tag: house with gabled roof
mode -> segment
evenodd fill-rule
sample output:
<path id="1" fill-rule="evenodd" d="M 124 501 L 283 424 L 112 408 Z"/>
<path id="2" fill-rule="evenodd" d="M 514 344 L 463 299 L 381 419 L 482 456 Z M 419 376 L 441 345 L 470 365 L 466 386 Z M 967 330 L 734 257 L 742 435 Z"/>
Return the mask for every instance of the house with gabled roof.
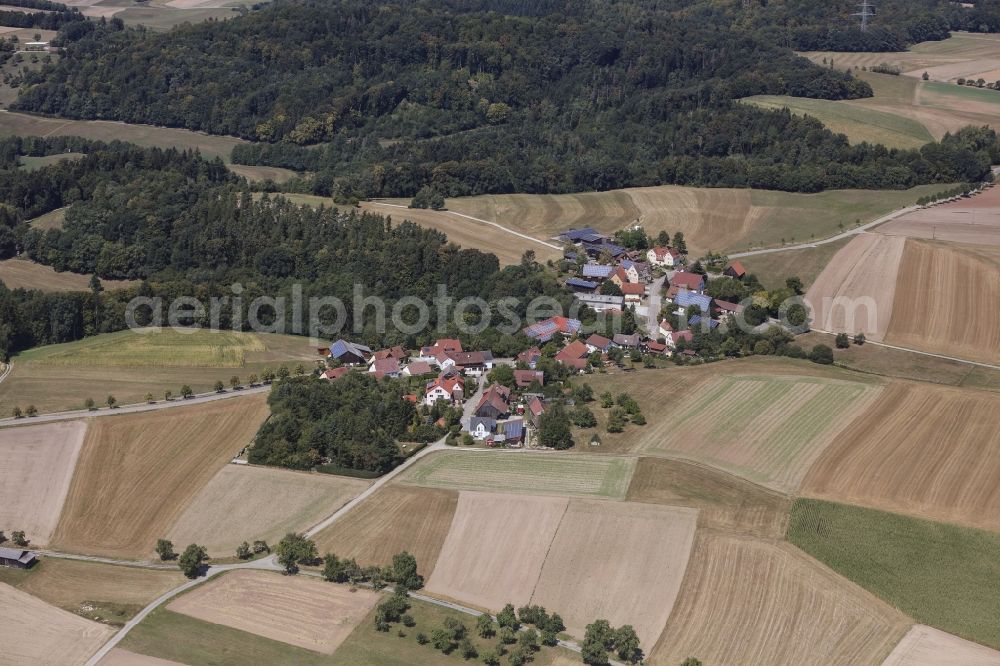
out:
<path id="1" fill-rule="evenodd" d="M 734 261 L 723 270 L 723 275 L 740 280 L 746 276 L 747 272 L 744 266 L 738 261 Z"/>
<path id="2" fill-rule="evenodd" d="M 659 246 L 647 250 L 647 261 L 652 265 L 663 267 L 670 268 L 680 265 L 682 259 L 682 255 L 677 249 L 663 246 Z"/>
<path id="3" fill-rule="evenodd" d="M 473 352 L 446 352 L 445 359 L 440 364 L 442 368 L 453 367 L 464 374 L 472 376 L 480 376 L 485 373 L 490 371 L 494 366 L 494 362 L 492 352 L 488 351 L 475 351 Z"/>
<path id="4" fill-rule="evenodd" d="M 523 333 L 528 337 L 542 343 L 547 342 L 557 333 L 567 336 L 575 335 L 582 328 L 582 323 L 578 320 L 560 316 L 555 316 L 548 319 L 529 325 L 523 329 Z"/>
<path id="5" fill-rule="evenodd" d="M 402 370 L 402 374 L 406 376 L 419 376 L 429 374 L 433 372 L 433 369 L 431 365 L 425 361 L 416 360 L 411 362 Z"/>
<path id="6" fill-rule="evenodd" d="M 484 393 L 476 407 L 475 412 L 475 416 L 496 419 L 508 417 L 511 411 L 509 403 L 510 399 L 510 389 L 499 384 L 492 384 Z"/>
<path id="7" fill-rule="evenodd" d="M 514 370 L 514 374 L 515 386 L 520 389 L 524 389 L 529 388 L 535 381 L 542 387 L 544 384 L 544 372 L 539 370 Z"/>
<path id="8" fill-rule="evenodd" d="M 14 548 L 0 547 L 0 566 L 22 569 L 27 569 L 32 567 L 37 561 L 37 554 L 29 550 L 18 548 Z"/>
<path id="9" fill-rule="evenodd" d="M 705 279 L 702 275 L 685 271 L 679 271 L 670 279 L 670 285 L 681 289 L 685 289 L 696 292 L 702 292 L 705 287 Z"/>
<path id="10" fill-rule="evenodd" d="M 342 366 L 337 368 L 329 369 L 320 374 L 320 379 L 331 381 L 342 377 L 351 371 L 351 368 L 346 366 Z"/>
<path id="11" fill-rule="evenodd" d="M 456 339 L 439 339 L 432 345 L 421 347 L 418 359 L 429 363 L 440 364 L 441 360 L 446 357 L 446 353 L 459 352 L 463 351 L 461 342 Z"/>
<path id="12" fill-rule="evenodd" d="M 541 351 L 536 345 L 516 355 L 516 363 L 522 363 L 529 368 L 534 369 L 538 361 L 542 356 Z"/>
<path id="13" fill-rule="evenodd" d="M 680 309 L 685 309 L 688 307 L 695 306 L 703 313 L 710 313 L 712 302 L 712 298 L 704 294 L 701 294 L 683 289 L 680 289 L 673 300 L 674 304 Z"/>
<path id="14" fill-rule="evenodd" d="M 474 416 L 470 420 L 469 430 L 470 435 L 477 441 L 483 441 L 490 437 L 497 428 L 497 420 L 493 418 Z"/>
<path id="15" fill-rule="evenodd" d="M 345 340 L 341 339 L 330 345 L 330 357 L 345 365 L 357 365 L 366 364 L 368 359 L 373 355 L 372 350 L 368 347 L 362 344 L 349 342 Z"/>
<path id="16" fill-rule="evenodd" d="M 581 270 L 581 274 L 583 278 L 603 281 L 609 278 L 614 271 L 614 266 L 595 263 L 588 263 L 583 266 Z"/>
<path id="17" fill-rule="evenodd" d="M 586 344 L 578 340 L 575 340 L 567 345 L 566 347 L 556 354 L 555 359 L 558 362 L 578 370 L 583 370 L 587 367 L 590 351 Z"/>
<path id="18" fill-rule="evenodd" d="M 402 371 L 396 358 L 390 357 L 386 358 L 374 360 L 369 369 L 369 373 L 373 374 L 378 379 L 387 378 L 398 378 Z"/>
<path id="19" fill-rule="evenodd" d="M 642 282 L 638 282 L 634 283 L 630 282 L 621 286 L 621 290 L 623 294 L 625 303 L 630 304 L 639 304 L 646 293 L 647 285 Z"/>
<path id="20" fill-rule="evenodd" d="M 440 400 L 444 400 L 451 404 L 460 404 L 464 399 L 464 381 L 460 375 L 453 373 L 442 373 L 439 377 L 427 383 L 425 387 L 424 402 L 427 406 L 432 406 Z"/>
<path id="21" fill-rule="evenodd" d="M 597 352 L 606 353 L 612 349 L 615 346 L 612 340 L 597 334 L 592 334 L 585 342 L 589 353 Z"/>
<path id="22" fill-rule="evenodd" d="M 629 282 L 628 272 L 621 266 L 617 266 L 612 273 L 610 278 L 612 282 L 621 287 Z"/>

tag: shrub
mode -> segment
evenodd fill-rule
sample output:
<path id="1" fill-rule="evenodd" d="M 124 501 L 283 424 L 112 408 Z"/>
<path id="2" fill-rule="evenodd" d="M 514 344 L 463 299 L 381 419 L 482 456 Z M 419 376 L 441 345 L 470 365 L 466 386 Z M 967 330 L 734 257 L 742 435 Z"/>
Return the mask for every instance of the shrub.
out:
<path id="1" fill-rule="evenodd" d="M 820 344 L 813 347 L 809 357 L 812 362 L 819 364 L 829 365 L 833 363 L 833 350 L 828 346 Z"/>
<path id="2" fill-rule="evenodd" d="M 839 333 L 835 339 L 835 344 L 838 349 L 847 349 L 850 345 L 850 339 L 846 333 Z"/>

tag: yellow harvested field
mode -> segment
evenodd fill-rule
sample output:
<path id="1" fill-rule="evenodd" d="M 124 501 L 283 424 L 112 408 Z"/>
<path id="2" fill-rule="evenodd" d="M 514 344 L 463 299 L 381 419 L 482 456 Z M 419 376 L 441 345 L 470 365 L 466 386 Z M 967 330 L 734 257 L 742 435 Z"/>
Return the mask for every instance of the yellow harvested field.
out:
<path id="1" fill-rule="evenodd" d="M 176 544 L 197 543 L 206 547 L 211 556 L 231 556 L 240 542 L 261 539 L 274 543 L 287 533 L 304 531 L 338 509 L 368 486 L 369 482 L 358 479 L 323 474 L 233 464 L 224 466 L 194 498 L 169 532 L 168 538 Z"/>
<path id="2" fill-rule="evenodd" d="M 22 288 L 47 292 L 58 292 L 89 291 L 91 276 L 68 272 L 57 272 L 53 268 L 24 259 L 7 259 L 0 261 L 0 280 L 10 289 Z M 130 281 L 102 280 L 103 287 L 109 290 L 120 289 L 138 285 L 138 281 Z"/>
<path id="3" fill-rule="evenodd" d="M 297 175 L 294 171 L 278 167 L 242 165 L 230 164 L 228 167 L 230 171 L 245 178 L 251 182 L 258 182 L 270 180 L 278 184 L 284 183 L 290 180 Z"/>
<path id="4" fill-rule="evenodd" d="M 462 602 L 481 609 L 498 610 L 509 602 L 518 607 L 529 602 L 557 528 L 568 508 L 568 500 L 563 498 L 497 494 L 491 493 L 461 492 L 454 519 L 433 572 L 426 584 L 427 592 Z"/>
<path id="5" fill-rule="evenodd" d="M 881 666 L 1000 666 L 1000 652 L 924 625 L 914 625 Z"/>
<path id="6" fill-rule="evenodd" d="M 1000 530 L 1000 398 L 994 393 L 916 383 L 901 382 L 890 385 L 866 413 L 857 418 L 823 454 L 807 475 L 802 488 L 803 495 L 992 530 Z"/>
<path id="7" fill-rule="evenodd" d="M 124 558 L 143 558 L 151 555 L 157 539 L 164 536 L 190 503 L 221 468 L 250 441 L 269 412 L 264 394 L 161 411 L 94 419 L 88 431 L 59 524 L 52 539 L 53 547 L 66 551 Z"/>
<path id="8" fill-rule="evenodd" d="M 440 552 L 452 523 L 458 502 L 458 492 L 447 490 L 388 485 L 378 491 L 332 525 L 316 535 L 315 540 L 320 553 L 331 552 L 342 558 L 355 558 L 362 566 L 375 565 L 390 565 L 393 555 L 406 550 L 416 558 L 420 574 L 427 578 L 435 568 Z"/>
<path id="9" fill-rule="evenodd" d="M 0 429 L 0 530 L 6 530 L 7 535 L 14 530 L 23 530 L 29 540 L 36 546 L 47 545 L 59 520 L 87 428 L 82 420 L 50 424 Z"/>
<path id="10" fill-rule="evenodd" d="M 925 239 L 983 245 L 1000 245 L 1000 187 L 992 186 L 980 194 L 952 202 L 935 205 L 911 212 L 878 227 L 879 233 Z"/>
<path id="11" fill-rule="evenodd" d="M 675 666 L 694 654 L 704 663 L 715 666 L 763 664 L 770 666 L 801 666 L 805 664 L 842 664 L 878 666 L 910 627 L 904 615 L 785 543 L 774 544 L 728 536 L 699 535 L 682 588 L 669 622 L 646 663 L 656 666 Z"/>
<path id="12" fill-rule="evenodd" d="M 186 580 L 179 570 L 157 570 L 50 557 L 46 557 L 17 587 L 21 590 L 61 608 L 78 613 L 85 603 L 107 603 L 133 606 L 138 610 L 172 588 L 179 586 Z"/>
<path id="13" fill-rule="evenodd" d="M 176 662 L 140 654 L 118 648 L 114 648 L 99 662 L 99 666 L 183 666 Z"/>
<path id="14" fill-rule="evenodd" d="M 381 598 L 379 593 L 361 588 L 352 591 L 349 587 L 328 583 L 319 579 L 301 576 L 290 577 L 273 572 L 247 570 L 227 573 L 170 603 L 166 609 L 205 621 L 226 626 L 325 654 L 332 654 Z"/>
<path id="15" fill-rule="evenodd" d="M 114 632 L 112 628 L 86 619 L 55 607 L 13 587 L 0 583 L 0 642 L 3 647 L 0 661 L 5 664 L 37 664 L 51 666 L 72 666 L 82 664 L 108 640 Z"/>
<path id="16" fill-rule="evenodd" d="M 691 552 L 697 524 L 697 511 L 692 509 L 599 500 L 572 500 L 549 548 L 531 602 L 560 612 L 571 635 L 584 636 L 584 627 L 596 618 L 605 618 L 614 626 L 632 624 L 645 648 L 651 649 L 667 621 L 681 585 Z"/>
<path id="17" fill-rule="evenodd" d="M 689 507 L 698 509 L 698 524 L 700 528 L 780 539 L 784 535 L 791 501 L 787 496 L 767 489 L 734 476 L 706 466 L 684 461 L 660 458 L 644 457 L 639 459 L 628 490 L 627 501 Z"/>
<path id="18" fill-rule="evenodd" d="M 899 346 L 995 364 L 1000 360 L 1000 278 L 1000 247 L 947 245 L 908 239 L 896 285 L 896 296 L 886 341 Z"/>
<path id="19" fill-rule="evenodd" d="M 690 390 L 666 410 L 663 418 L 657 418 L 644 428 L 641 445 L 647 454 L 681 458 L 712 466 L 781 492 L 795 491 L 809 468 L 824 449 L 850 421 L 852 415 L 861 413 L 879 395 L 879 387 L 865 383 L 798 376 L 764 375 L 731 375 L 711 379 Z"/>
<path id="20" fill-rule="evenodd" d="M 809 289 L 804 299 L 812 310 L 813 328 L 833 332 L 845 332 L 852 335 L 862 331 L 869 340 L 882 341 L 885 337 L 893 310 L 897 277 L 906 239 L 869 233 L 863 233 L 856 236 L 848 245 L 838 252 Z"/>

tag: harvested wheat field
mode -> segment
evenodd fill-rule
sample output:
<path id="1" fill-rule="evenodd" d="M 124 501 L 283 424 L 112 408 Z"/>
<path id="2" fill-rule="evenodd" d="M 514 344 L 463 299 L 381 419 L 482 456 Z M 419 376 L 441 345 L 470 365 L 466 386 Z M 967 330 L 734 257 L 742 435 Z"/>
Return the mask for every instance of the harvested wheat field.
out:
<path id="1" fill-rule="evenodd" d="M 3 647 L 0 659 L 4 664 L 36 664 L 50 666 L 66 666 L 82 664 L 108 640 L 114 632 L 110 627 L 91 621 L 55 607 L 5 584 L 0 583 L 0 642 Z"/>
<path id="2" fill-rule="evenodd" d="M 886 341 L 895 345 L 993 364 L 1000 362 L 1000 266 L 1000 248 L 950 245 L 913 240 L 908 240 L 896 288 L 896 299 Z"/>
<path id="3" fill-rule="evenodd" d="M 644 457 L 639 459 L 627 495 L 627 501 L 689 507 L 698 509 L 698 524 L 700 528 L 780 539 L 784 533 L 791 500 L 786 496 L 712 468 L 684 461 L 659 458 Z"/>
<path id="4" fill-rule="evenodd" d="M 906 239 L 862 232 L 838 252 L 809 289 L 805 298 L 812 311 L 813 327 L 821 330 L 854 334 L 862 331 L 869 340 L 882 341 L 890 324 L 899 269 Z"/>
<path id="5" fill-rule="evenodd" d="M 731 536 L 699 535 L 673 614 L 647 662 L 653 666 L 675 666 L 694 654 L 704 663 L 716 666 L 756 664 L 799 666 L 806 664 L 842 664 L 878 666 L 910 626 L 904 615 L 786 544 L 773 544 Z"/>
<path id="6" fill-rule="evenodd" d="M 563 498 L 461 492 L 452 525 L 426 587 L 429 593 L 453 599 L 482 609 L 497 610 L 509 602 L 517 607 L 529 603 L 555 532 L 568 508 L 568 500 Z"/>
<path id="7" fill-rule="evenodd" d="M 23 530 L 30 541 L 37 545 L 47 544 L 59 520 L 87 428 L 82 420 L 33 426 L 0 429 L 0 530 Z"/>
<path id="8" fill-rule="evenodd" d="M 855 420 L 822 455 L 806 477 L 802 489 L 804 495 L 986 529 L 1000 530 L 1000 396 L 991 393 L 914 383 L 896 383 L 889 386 L 869 410 Z"/>
<path id="9" fill-rule="evenodd" d="M 168 610 L 209 622 L 222 625 L 325 654 L 332 654 L 381 598 L 379 593 L 361 588 L 354 590 L 313 578 L 300 576 L 290 577 L 273 572 L 257 571 L 237 571 L 224 574 L 219 578 L 180 597 L 167 606 Z"/>
<path id="10" fill-rule="evenodd" d="M 440 552 L 452 523 L 458 501 L 458 493 L 450 490 L 421 488 L 390 485 L 381 489 L 356 507 L 335 523 L 318 534 L 314 539 L 321 553 L 331 552 L 343 558 L 355 558 L 362 566 L 391 564 L 392 556 L 405 550 L 415 556 L 420 574 L 427 578 L 435 568 Z"/>
<path id="11" fill-rule="evenodd" d="M 691 552 L 697 523 L 697 511 L 690 509 L 621 502 L 572 500 L 549 547 L 531 602 L 560 612 L 571 635 L 583 637 L 585 626 L 597 618 L 605 618 L 614 626 L 629 624 L 634 627 L 643 646 L 651 650 L 667 621 L 681 585 Z"/>
<path id="12" fill-rule="evenodd" d="M 114 648 L 99 662 L 99 666 L 184 666 L 172 661 L 158 658 L 132 652 L 118 648 Z"/>
<path id="13" fill-rule="evenodd" d="M 57 272 L 53 268 L 24 259 L 7 259 L 0 262 L 0 281 L 10 289 L 22 288 L 47 292 L 62 292 L 85 291 L 89 290 L 91 275 L 68 272 Z M 105 289 L 113 290 L 137 285 L 138 281 L 131 281 L 101 280 Z"/>
<path id="14" fill-rule="evenodd" d="M 140 558 L 151 555 L 157 538 L 162 538 L 188 505 L 230 459 L 250 441 L 269 412 L 264 394 L 163 411 L 95 419 L 89 428 L 60 521 L 53 537 L 53 546 L 63 550 L 115 557 Z"/>
<path id="15" fill-rule="evenodd" d="M 1000 666 L 1000 652 L 992 649 L 924 625 L 914 625 L 881 666 Z"/>
<path id="16" fill-rule="evenodd" d="M 177 544 L 197 543 L 206 547 L 211 556 L 231 555 L 240 542 L 261 539 L 273 543 L 289 532 L 304 531 L 335 511 L 366 488 L 370 482 L 346 477 L 244 465 L 227 465 L 221 469 L 190 503 L 170 531 L 168 538 Z"/>
<path id="17" fill-rule="evenodd" d="M 878 227 L 879 233 L 917 238 L 982 245 L 1000 246 L 1000 187 L 994 186 L 977 195 L 913 211 Z"/>
<path id="18" fill-rule="evenodd" d="M 879 393 L 880 388 L 874 384 L 799 376 L 761 375 L 731 375 L 709 380 L 682 397 L 667 416 L 646 426 L 642 441 L 644 452 L 681 458 L 712 466 L 781 492 L 795 491 L 811 465 L 823 450 L 850 421 L 853 415 L 862 413 Z"/>

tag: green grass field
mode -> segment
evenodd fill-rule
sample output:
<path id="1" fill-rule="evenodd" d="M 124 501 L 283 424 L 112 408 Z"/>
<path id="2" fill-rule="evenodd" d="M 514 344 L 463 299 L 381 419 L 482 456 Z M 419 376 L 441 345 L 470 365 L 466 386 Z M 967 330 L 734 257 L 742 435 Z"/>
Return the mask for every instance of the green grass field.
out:
<path id="1" fill-rule="evenodd" d="M 748 272 L 754 274 L 767 289 L 775 289 L 784 286 L 788 277 L 795 276 L 801 279 L 806 289 L 811 285 L 836 253 L 848 243 L 850 239 L 844 239 L 839 241 L 805 249 L 747 257 L 740 260 Z"/>
<path id="2" fill-rule="evenodd" d="M 72 343 L 42 347 L 23 352 L 13 358 L 14 368 L 9 378 L 0 384 L 0 414 L 8 416 L 15 405 L 24 407 L 33 403 L 41 413 L 82 408 L 87 397 L 102 405 L 107 395 L 114 395 L 120 404 L 141 402 L 149 392 L 159 401 L 169 388 L 176 397 L 182 385 L 187 384 L 196 392 L 210 391 L 218 380 L 228 385 L 231 376 L 237 375 L 245 382 L 251 373 L 259 375 L 267 368 L 275 370 L 284 363 L 291 369 L 302 363 L 309 371 L 319 357 L 306 337 L 266 334 L 246 334 L 199 332 L 190 336 L 165 329 L 161 333 L 143 334 L 127 331 L 96 336 Z"/>
<path id="3" fill-rule="evenodd" d="M 66 160 L 77 160 L 84 156 L 83 153 L 61 153 L 57 154 L 39 157 L 23 156 L 19 159 L 22 170 L 33 171 Z"/>
<path id="4" fill-rule="evenodd" d="M 67 208 L 63 207 L 49 212 L 32 219 L 27 222 L 32 228 L 44 231 L 50 229 L 61 229 L 65 221 Z"/>
<path id="5" fill-rule="evenodd" d="M 813 116 L 833 132 L 845 134 L 852 144 L 866 142 L 885 145 L 894 148 L 915 148 L 934 140 L 929 131 L 919 122 L 902 116 L 835 101 L 779 96 L 762 95 L 746 98 L 741 101 L 766 109 L 788 108 L 793 114 Z"/>
<path id="6" fill-rule="evenodd" d="M 787 536 L 789 541 L 842 575 L 862 586 L 922 623 L 995 648 L 1000 646 L 1000 534 L 917 519 L 880 511 L 812 500 L 799 500 L 793 505 Z"/>
<path id="7" fill-rule="evenodd" d="M 415 485 L 456 490 L 472 490 L 618 498 L 624 498 L 635 464 L 635 458 L 619 458 L 565 454 L 538 454 L 515 452 L 440 452 L 422 461 L 404 474 L 401 482 Z"/>

